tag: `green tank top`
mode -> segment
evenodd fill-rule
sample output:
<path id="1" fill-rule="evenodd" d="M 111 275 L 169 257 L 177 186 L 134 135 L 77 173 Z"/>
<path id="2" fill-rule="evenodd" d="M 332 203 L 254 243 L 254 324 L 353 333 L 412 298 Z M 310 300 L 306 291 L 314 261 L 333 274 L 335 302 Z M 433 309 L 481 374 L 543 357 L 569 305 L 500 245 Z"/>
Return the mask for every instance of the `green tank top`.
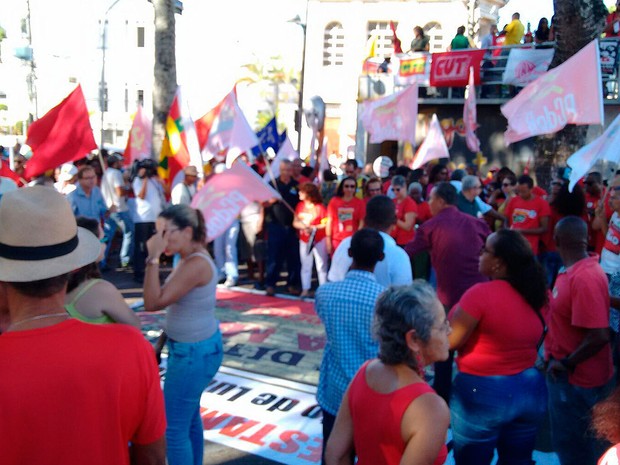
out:
<path id="1" fill-rule="evenodd" d="M 75 296 L 69 304 L 65 304 L 65 308 L 68 314 L 72 317 L 81 321 L 89 323 L 98 324 L 115 323 L 115 321 L 107 315 L 95 318 L 90 318 L 85 316 L 78 312 L 75 306 L 78 300 L 94 285 L 103 279 L 93 279 L 84 285 L 80 290 Z"/>

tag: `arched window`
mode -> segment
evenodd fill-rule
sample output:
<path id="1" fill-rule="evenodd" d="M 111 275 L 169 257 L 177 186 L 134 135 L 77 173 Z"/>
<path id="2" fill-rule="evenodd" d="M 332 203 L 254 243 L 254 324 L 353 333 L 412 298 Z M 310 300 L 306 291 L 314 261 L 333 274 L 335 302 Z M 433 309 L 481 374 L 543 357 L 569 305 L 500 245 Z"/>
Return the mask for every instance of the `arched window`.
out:
<path id="1" fill-rule="evenodd" d="M 375 21 L 373 22 L 369 22 L 367 26 L 367 35 L 369 42 L 374 35 L 376 37 L 375 50 L 375 57 L 384 58 L 393 54 L 393 34 L 388 21 Z M 394 23 L 396 28 L 398 23 Z"/>
<path id="2" fill-rule="evenodd" d="M 327 25 L 324 31 L 323 63 L 323 66 L 339 66 L 343 65 L 344 59 L 344 30 L 341 23 L 333 22 Z"/>
<path id="3" fill-rule="evenodd" d="M 423 28 L 425 32 L 430 38 L 430 52 L 444 52 L 447 46 L 444 42 L 444 36 L 442 30 L 441 24 L 435 21 L 433 21 L 426 24 Z"/>

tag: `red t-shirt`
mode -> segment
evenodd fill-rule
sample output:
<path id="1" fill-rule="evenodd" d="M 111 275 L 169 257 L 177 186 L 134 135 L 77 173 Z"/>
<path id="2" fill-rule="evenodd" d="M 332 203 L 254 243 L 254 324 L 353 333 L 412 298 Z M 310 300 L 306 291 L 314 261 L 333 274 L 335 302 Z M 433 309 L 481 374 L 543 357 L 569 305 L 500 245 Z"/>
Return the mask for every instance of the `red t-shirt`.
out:
<path id="1" fill-rule="evenodd" d="M 424 201 L 416 205 L 418 209 L 418 214 L 416 218 L 416 224 L 421 224 L 423 223 L 432 217 L 432 214 L 428 202 Z"/>
<path id="2" fill-rule="evenodd" d="M 511 229 L 518 230 L 523 230 L 532 229 L 540 227 L 542 218 L 551 216 L 550 206 L 545 200 L 540 197 L 535 196 L 529 200 L 524 200 L 519 196 L 515 196 L 509 202 L 505 210 L 505 215 L 508 219 Z M 523 234 L 530 244 L 535 255 L 538 255 L 540 234 Z"/>
<path id="3" fill-rule="evenodd" d="M 404 221 L 406 213 L 413 213 L 417 214 L 418 210 L 418 206 L 414 200 L 407 196 L 400 202 L 397 198 L 393 199 L 396 209 L 396 215 L 398 220 Z M 415 219 L 411 230 L 407 231 L 397 226 L 392 229 L 391 235 L 395 240 L 398 245 L 404 245 L 413 240 L 415 233 Z"/>
<path id="4" fill-rule="evenodd" d="M 558 275 L 554 288 L 551 294 L 548 321 L 549 330 L 545 344 L 547 354 L 558 360 L 570 355 L 583 341 L 587 329 L 607 328 L 609 324 L 609 314 L 610 302 L 607 278 L 599 264 L 597 256 L 593 255 L 579 261 Z M 569 373 L 570 384 L 586 388 L 598 387 L 607 383 L 613 375 L 613 369 L 610 345 L 606 344 L 597 354 L 577 365 L 573 373 Z"/>
<path id="5" fill-rule="evenodd" d="M 460 372 L 481 376 L 504 375 L 514 375 L 534 366 L 537 355 L 536 347 L 543 331 L 542 322 L 533 309 L 515 289 L 505 279 L 476 284 L 465 292 L 458 305 L 469 315 L 478 320 L 478 324 L 462 348 L 458 350 L 457 365 Z M 449 316 L 453 316 L 454 308 Z"/>
<path id="6" fill-rule="evenodd" d="M 593 196 L 586 192 L 585 194 L 587 215 L 588 231 L 588 245 L 596 254 L 600 255 L 605 241 L 605 236 L 601 230 L 596 230 L 592 229 L 592 223 L 595 217 L 595 212 L 601 200 L 601 196 Z M 608 222 L 613 213 L 607 200 L 605 204 L 605 212 Z"/>
<path id="7" fill-rule="evenodd" d="M 532 189 L 532 193 L 536 196 L 540 197 L 545 198 L 548 194 L 542 187 L 538 186 L 534 186 Z"/>
<path id="8" fill-rule="evenodd" d="M 56 463 L 66 465 L 90 465 L 129 464 L 128 443 L 149 444 L 161 438 L 166 430 L 164 405 L 158 370 L 152 347 L 136 329 L 126 325 L 94 325 L 71 319 L 59 324 L 39 329 L 5 333 L 0 338 L 0 371 L 5 382 L 0 383 L 0 436 L 3 444 L 0 461 L 5 465 Z"/>
<path id="9" fill-rule="evenodd" d="M 618 465 L 620 462 L 620 444 L 617 444 L 612 447 L 606 451 L 606 453 L 598 460 L 598 465 Z"/>
<path id="10" fill-rule="evenodd" d="M 359 370 L 352 381 L 348 393 L 351 416 L 354 427 L 353 438 L 359 465 L 398 465 L 401 461 L 406 445 L 401 436 L 401 424 L 403 415 L 411 403 L 424 394 L 435 392 L 429 385 L 423 382 L 408 385 L 387 394 L 377 392 L 370 387 L 366 380 L 366 369 L 370 361 L 367 361 Z M 447 457 L 447 447 L 443 445 L 433 465 L 440 465 L 444 463 Z"/>
<path id="11" fill-rule="evenodd" d="M 307 201 L 299 202 L 296 207 L 295 214 L 302 222 L 309 226 L 324 225 L 327 220 L 327 211 L 323 204 L 313 204 Z M 325 228 L 317 230 L 315 237 L 315 243 L 319 242 L 325 238 Z M 299 230 L 299 237 L 301 241 L 307 243 L 309 240 L 310 235 L 303 230 Z"/>
<path id="12" fill-rule="evenodd" d="M 327 213 L 331 226 L 333 250 L 335 250 L 340 242 L 345 238 L 353 235 L 359 228 L 359 226 L 365 215 L 365 202 L 355 197 L 349 201 L 345 201 L 340 197 L 333 197 L 328 204 Z"/>

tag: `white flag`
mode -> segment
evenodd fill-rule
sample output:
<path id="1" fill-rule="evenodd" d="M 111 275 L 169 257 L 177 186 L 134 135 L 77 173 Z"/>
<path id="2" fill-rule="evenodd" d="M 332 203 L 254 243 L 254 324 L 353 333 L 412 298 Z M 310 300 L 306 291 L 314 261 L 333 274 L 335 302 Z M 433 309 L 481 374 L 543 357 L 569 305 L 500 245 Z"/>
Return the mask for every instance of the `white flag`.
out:
<path id="1" fill-rule="evenodd" d="M 435 159 L 445 158 L 449 158 L 449 152 L 441 126 L 435 113 L 433 114 L 428 133 L 422 144 L 419 148 L 413 160 L 411 168 L 416 169 L 428 162 Z"/>
<path id="2" fill-rule="evenodd" d="M 522 49 L 514 48 L 510 50 L 505 70 L 503 74 L 503 83 L 516 86 L 525 86 L 544 74 L 548 69 L 554 55 L 554 49 Z"/>
<path id="3" fill-rule="evenodd" d="M 470 66 L 469 82 L 467 87 L 463 113 L 463 118 L 465 130 L 466 145 L 472 152 L 477 153 L 480 151 L 480 142 L 474 131 L 478 128 L 477 121 L 476 94 L 474 76 L 474 68 Z"/>

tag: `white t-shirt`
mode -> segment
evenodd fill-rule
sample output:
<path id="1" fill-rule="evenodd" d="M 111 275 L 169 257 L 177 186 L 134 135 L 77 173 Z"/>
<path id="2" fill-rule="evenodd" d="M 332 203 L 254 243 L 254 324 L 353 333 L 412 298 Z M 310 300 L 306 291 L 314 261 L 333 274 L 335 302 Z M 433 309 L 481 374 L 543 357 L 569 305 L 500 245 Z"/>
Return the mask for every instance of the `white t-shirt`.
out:
<path id="1" fill-rule="evenodd" d="M 112 168 L 108 168 L 104 174 L 104 178 L 101 183 L 101 191 L 107 207 L 110 209 L 113 204 L 116 208 L 116 211 L 123 212 L 128 210 L 125 197 L 117 194 L 116 188 L 125 186 L 123 176 L 120 170 Z"/>
<path id="2" fill-rule="evenodd" d="M 176 205 L 182 204 L 185 205 L 190 205 L 192 199 L 196 192 L 196 188 L 194 185 L 188 186 L 183 182 L 181 182 L 174 187 L 171 192 L 171 204 Z"/>
<path id="3" fill-rule="evenodd" d="M 617 212 L 614 212 L 610 220 L 608 229 L 601 254 L 600 264 L 603 270 L 607 274 L 613 274 L 620 271 L 620 217 Z"/>
<path id="4" fill-rule="evenodd" d="M 151 222 L 155 222 L 163 207 L 164 199 L 162 188 L 160 184 L 154 180 L 146 178 L 143 179 L 136 177 L 133 182 L 132 186 L 136 199 L 136 213 L 135 222 L 140 223 Z M 140 199 L 138 195 L 141 190 L 143 182 L 148 182 L 144 199 Z"/>
<path id="5" fill-rule="evenodd" d="M 408 255 L 402 248 L 398 246 L 393 238 L 389 235 L 380 231 L 379 232 L 384 241 L 384 250 L 385 258 L 376 265 L 374 272 L 377 282 L 387 287 L 393 285 L 409 285 L 413 282 L 411 262 Z M 329 282 L 343 281 L 352 263 L 352 259 L 348 254 L 352 237 L 346 237 L 339 245 L 332 258 L 332 263 L 327 277 Z"/>

